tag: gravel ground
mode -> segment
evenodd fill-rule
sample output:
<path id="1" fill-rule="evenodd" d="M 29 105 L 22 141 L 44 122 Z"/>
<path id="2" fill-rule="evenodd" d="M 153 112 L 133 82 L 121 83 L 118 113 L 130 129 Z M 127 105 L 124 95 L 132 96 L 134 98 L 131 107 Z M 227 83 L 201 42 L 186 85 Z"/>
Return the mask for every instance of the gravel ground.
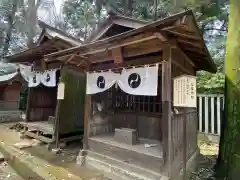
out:
<path id="1" fill-rule="evenodd" d="M 2 162 L 1 164 L 0 162 L 0 180 L 24 180 L 9 166 L 6 162 Z"/>

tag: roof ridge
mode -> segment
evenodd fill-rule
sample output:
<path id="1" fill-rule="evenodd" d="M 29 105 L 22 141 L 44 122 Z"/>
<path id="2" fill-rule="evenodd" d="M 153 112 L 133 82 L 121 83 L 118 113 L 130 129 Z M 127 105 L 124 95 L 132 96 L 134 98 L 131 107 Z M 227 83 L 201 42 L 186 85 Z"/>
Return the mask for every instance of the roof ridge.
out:
<path id="1" fill-rule="evenodd" d="M 69 35 L 62 30 L 55 28 L 52 26 L 40 20 L 38 20 L 38 22 L 39 26 L 43 29 L 50 29 L 56 32 L 57 33 L 58 33 L 73 40 L 78 41 L 80 43 L 82 43 L 82 40 L 81 40 L 70 35 Z"/>

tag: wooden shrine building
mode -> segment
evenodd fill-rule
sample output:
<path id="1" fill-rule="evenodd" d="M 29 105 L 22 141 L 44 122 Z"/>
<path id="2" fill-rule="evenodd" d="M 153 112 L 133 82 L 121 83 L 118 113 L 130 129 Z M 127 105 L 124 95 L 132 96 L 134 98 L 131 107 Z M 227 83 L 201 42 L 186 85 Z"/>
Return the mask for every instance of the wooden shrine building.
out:
<path id="1" fill-rule="evenodd" d="M 122 90 L 122 86 L 113 85 L 106 90 L 98 93 L 86 94 L 85 101 L 84 136 L 84 147 L 79 154 L 78 163 L 97 168 L 128 179 L 160 179 L 164 177 L 167 179 L 183 179 L 180 172 L 194 166 L 196 158 L 199 152 L 197 144 L 197 109 L 193 107 L 174 107 L 173 100 L 173 79 L 183 75 L 196 76 L 196 71 L 201 70 L 205 70 L 211 72 L 216 72 L 216 68 L 212 59 L 206 47 L 202 36 L 199 30 L 192 11 L 186 11 L 154 22 L 143 25 L 110 37 L 104 37 L 104 32 L 101 36 L 104 38 L 97 38 L 82 45 L 46 55 L 44 59 L 46 63 L 59 62 L 70 65 L 84 77 L 88 77 L 89 74 L 109 72 L 118 74 L 118 76 L 122 75 L 124 71 L 128 71 L 134 68 L 145 67 L 154 67 L 158 65 L 157 95 L 152 96 L 146 95 L 134 95 L 126 93 Z M 105 75 L 105 79 L 114 78 Z M 87 79 L 87 86 L 90 86 Z M 101 83 L 106 82 L 101 80 Z"/>
<path id="2" fill-rule="evenodd" d="M 81 84 L 81 77 L 74 71 L 68 68 L 69 64 L 63 67 L 63 63 L 59 62 L 45 63 L 44 59 L 44 55 L 72 47 L 81 45 L 82 41 L 76 39 L 67 35 L 61 31 L 54 28 L 42 22 L 38 22 L 42 29 L 42 33 L 34 46 L 24 51 L 11 56 L 6 57 L 9 62 L 14 63 L 31 65 L 33 72 L 37 72 L 42 73 L 46 71 L 56 70 L 56 83 L 58 83 L 60 78 L 65 84 L 65 101 L 63 102 L 57 100 L 57 85 L 54 87 L 48 87 L 42 84 L 35 87 L 28 88 L 28 98 L 26 114 L 26 120 L 22 123 L 25 127 L 25 135 L 38 139 L 49 144 L 63 140 L 70 140 L 76 138 L 82 137 L 83 131 L 83 124 L 84 114 L 83 110 L 85 89 L 80 86 L 85 83 L 85 79 Z"/>
<path id="3" fill-rule="evenodd" d="M 0 82 L 0 111 L 17 111 L 19 110 L 20 92 L 22 85 L 25 83 L 22 77 L 18 75 L 17 76 L 11 77 L 5 81 Z M 10 76 L 12 75 L 8 75 L 6 76 Z"/>

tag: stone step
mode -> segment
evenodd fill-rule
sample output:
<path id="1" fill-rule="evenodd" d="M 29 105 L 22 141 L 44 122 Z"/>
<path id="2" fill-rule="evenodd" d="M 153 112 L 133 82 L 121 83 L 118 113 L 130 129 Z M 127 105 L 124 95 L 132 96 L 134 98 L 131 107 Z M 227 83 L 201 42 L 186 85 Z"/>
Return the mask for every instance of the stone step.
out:
<path id="1" fill-rule="evenodd" d="M 0 150 L 3 154 L 6 160 L 9 164 L 15 171 L 19 173 L 19 175 L 25 179 L 43 180 L 45 179 L 49 180 L 64 179 L 78 180 L 82 180 L 82 178 L 77 176 L 70 173 L 65 169 L 61 167 L 50 164 L 46 161 L 39 158 L 31 155 L 31 154 L 21 150 L 13 146 L 8 145 L 4 145 L 0 144 Z"/>
<path id="2" fill-rule="evenodd" d="M 87 166 L 103 170 L 106 172 L 114 174 L 115 176 L 121 178 L 119 179 L 132 180 L 163 180 L 167 179 L 164 175 L 159 173 L 144 169 L 135 165 L 130 164 L 107 156 L 96 153 L 97 152 L 88 151 L 88 154 L 86 158 L 86 166 Z M 159 169 L 160 171 L 160 166 Z"/>

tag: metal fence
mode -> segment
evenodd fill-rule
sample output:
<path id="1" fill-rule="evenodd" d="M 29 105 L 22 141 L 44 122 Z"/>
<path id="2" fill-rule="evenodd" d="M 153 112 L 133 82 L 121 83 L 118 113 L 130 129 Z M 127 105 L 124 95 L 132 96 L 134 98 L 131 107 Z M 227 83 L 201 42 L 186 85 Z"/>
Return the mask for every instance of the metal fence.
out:
<path id="1" fill-rule="evenodd" d="M 199 120 L 198 127 L 198 131 L 201 133 L 217 135 L 220 135 L 221 131 L 221 122 L 223 117 L 224 99 L 224 95 L 220 94 L 213 94 L 209 95 L 203 94 L 198 94 L 197 101 L 198 116 Z"/>

